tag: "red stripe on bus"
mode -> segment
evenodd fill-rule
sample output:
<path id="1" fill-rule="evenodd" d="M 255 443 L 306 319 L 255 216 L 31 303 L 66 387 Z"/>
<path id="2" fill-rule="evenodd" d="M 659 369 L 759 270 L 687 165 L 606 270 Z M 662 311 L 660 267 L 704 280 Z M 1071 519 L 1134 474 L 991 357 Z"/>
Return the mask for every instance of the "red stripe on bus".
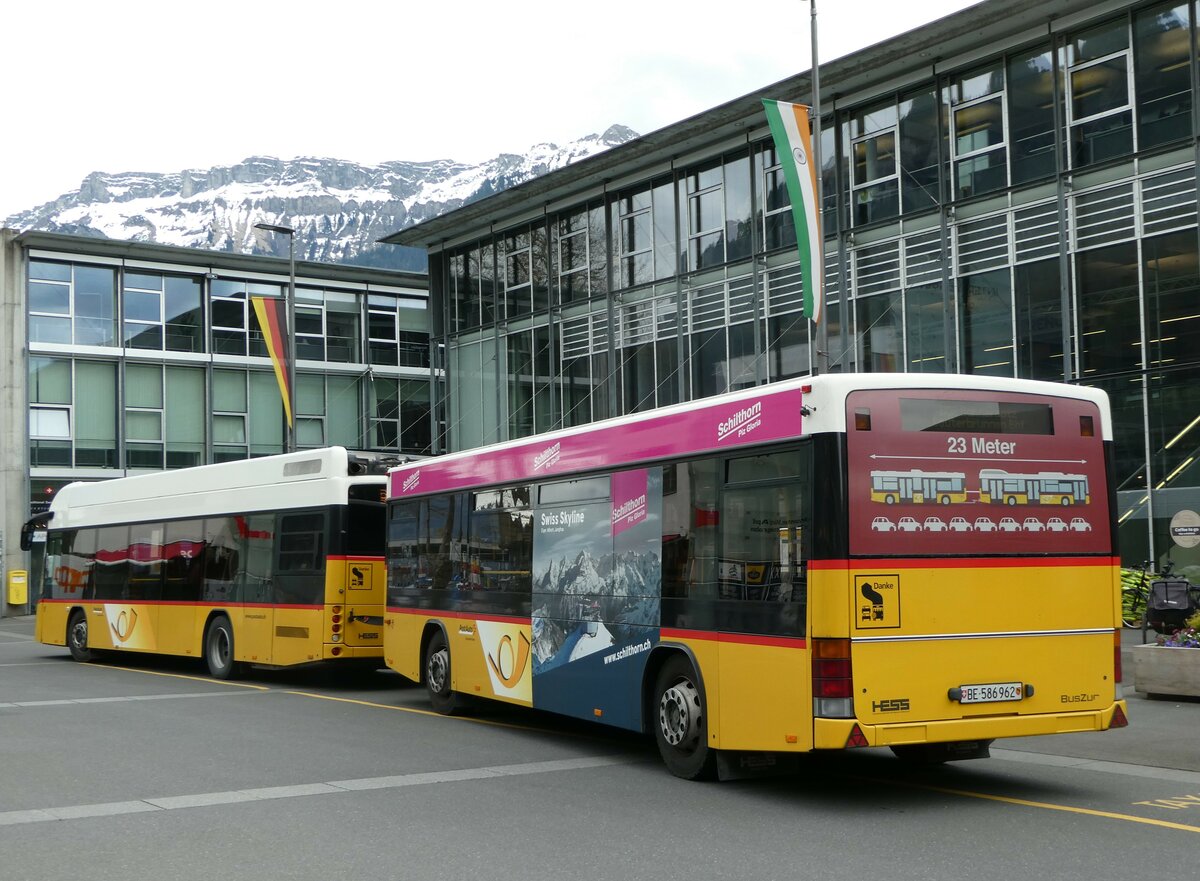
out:
<path id="1" fill-rule="evenodd" d="M 387 607 L 386 611 L 390 613 L 420 616 L 431 618 L 446 618 L 460 620 L 475 620 L 500 623 L 523 625 L 531 625 L 531 618 L 482 614 L 423 609 L 417 609 L 394 607 Z"/>
<path id="2" fill-rule="evenodd" d="M 662 639 L 688 639 L 747 645 L 768 646 L 801 649 L 806 648 L 806 639 L 802 637 L 785 637 L 737 633 L 665 628 L 661 628 L 660 633 Z"/>
<path id="3" fill-rule="evenodd" d="M 1109 567 L 1120 566 L 1120 557 L 1001 557 L 901 558 L 882 557 L 847 560 L 809 560 L 808 565 L 809 570 L 838 570 L 887 567 L 898 568 L 955 568 L 968 569 L 993 568 L 1094 567 Z"/>

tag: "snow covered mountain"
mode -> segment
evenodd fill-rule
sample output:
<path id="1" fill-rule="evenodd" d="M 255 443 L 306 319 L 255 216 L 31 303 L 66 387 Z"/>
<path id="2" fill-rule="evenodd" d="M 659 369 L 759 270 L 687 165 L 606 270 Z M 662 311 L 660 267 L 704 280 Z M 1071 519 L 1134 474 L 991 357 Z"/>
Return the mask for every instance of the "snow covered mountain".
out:
<path id="1" fill-rule="evenodd" d="M 443 159 L 423 162 L 395 161 L 370 166 L 337 159 L 251 157 L 236 165 L 168 173 L 92 173 L 83 180 L 78 190 L 6 219 L 2 226 L 243 253 L 287 255 L 286 239 L 254 232 L 253 224 L 265 221 L 294 227 L 298 260 L 359 264 L 400 269 L 424 269 L 424 253 L 413 249 L 374 244 L 383 236 L 639 137 L 632 129 L 615 124 L 601 134 L 591 134 L 563 146 L 548 143 L 535 145 L 525 155 L 503 154 L 476 166 Z"/>

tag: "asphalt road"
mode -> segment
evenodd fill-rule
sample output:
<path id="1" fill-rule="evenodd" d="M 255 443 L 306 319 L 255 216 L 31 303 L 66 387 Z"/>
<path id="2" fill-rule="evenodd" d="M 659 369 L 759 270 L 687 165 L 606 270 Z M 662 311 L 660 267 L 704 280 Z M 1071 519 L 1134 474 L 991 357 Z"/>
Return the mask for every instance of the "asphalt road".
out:
<path id="1" fill-rule="evenodd" d="M 652 745 L 637 737 L 518 709 L 483 704 L 469 717 L 444 718 L 430 712 L 423 691 L 384 671 L 342 682 L 323 671 L 254 671 L 238 684 L 211 681 L 195 662 L 144 659 L 75 665 L 63 649 L 33 643 L 31 618 L 0 621 L 0 880 L 17 881 L 73 877 L 140 879 L 520 878 L 789 879 L 868 876 L 930 879 L 1095 878 L 1186 876 L 1200 840 L 1200 702 L 1152 700 L 1128 691 L 1132 727 L 1108 733 L 1008 740 L 989 759 L 914 770 L 879 749 L 806 757 L 793 775 L 710 784 L 686 783 L 666 774 Z"/>

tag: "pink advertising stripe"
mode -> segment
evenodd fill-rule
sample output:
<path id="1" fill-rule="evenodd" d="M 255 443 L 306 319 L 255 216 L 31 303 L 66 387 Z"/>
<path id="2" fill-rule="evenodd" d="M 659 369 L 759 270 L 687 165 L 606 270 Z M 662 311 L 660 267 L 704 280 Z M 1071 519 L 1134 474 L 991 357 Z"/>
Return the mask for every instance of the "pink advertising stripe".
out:
<path id="1" fill-rule="evenodd" d="M 763 394 L 683 412 L 637 420 L 559 436 L 551 435 L 525 443 L 454 458 L 448 461 L 427 460 L 391 473 L 389 497 L 398 498 L 480 485 L 536 480 L 561 475 L 715 451 L 800 437 L 802 393 L 799 389 L 779 391 L 764 390 Z"/>

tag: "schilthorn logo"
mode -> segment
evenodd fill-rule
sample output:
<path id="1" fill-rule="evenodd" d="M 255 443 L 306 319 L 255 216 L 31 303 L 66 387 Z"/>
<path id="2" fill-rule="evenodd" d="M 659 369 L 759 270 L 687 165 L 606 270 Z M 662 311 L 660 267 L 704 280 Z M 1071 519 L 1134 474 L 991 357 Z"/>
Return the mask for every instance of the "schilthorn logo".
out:
<path id="1" fill-rule="evenodd" d="M 735 435 L 741 437 L 758 427 L 761 423 L 762 401 L 757 401 L 749 406 L 738 411 L 717 425 L 718 441 L 723 441 Z"/>
<path id="2" fill-rule="evenodd" d="M 418 487 L 420 479 L 420 470 L 418 469 L 406 477 L 402 484 L 402 492 L 410 492 Z"/>
<path id="3" fill-rule="evenodd" d="M 645 493 L 635 498 L 628 500 L 613 510 L 612 515 L 612 522 L 616 524 L 627 520 L 631 524 L 645 516 L 647 504 L 647 497 Z"/>
<path id="4" fill-rule="evenodd" d="M 561 443 L 555 443 L 534 457 L 533 462 L 534 469 L 538 470 L 554 464 L 558 461 L 561 455 Z"/>

